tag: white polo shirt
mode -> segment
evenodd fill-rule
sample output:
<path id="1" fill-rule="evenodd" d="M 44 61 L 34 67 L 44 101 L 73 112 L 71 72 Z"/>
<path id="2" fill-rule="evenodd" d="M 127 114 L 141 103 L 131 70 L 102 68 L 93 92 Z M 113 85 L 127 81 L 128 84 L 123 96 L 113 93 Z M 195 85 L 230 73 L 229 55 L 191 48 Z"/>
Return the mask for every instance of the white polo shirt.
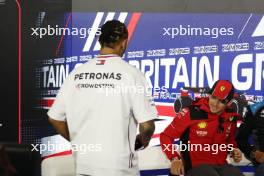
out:
<path id="1" fill-rule="evenodd" d="M 52 106 L 48 112 L 48 116 L 53 119 L 60 121 L 67 120 L 72 146 L 76 156 L 76 162 L 77 174 L 85 174 L 95 176 L 105 175 L 112 176 L 134 176 L 138 174 L 137 155 L 134 149 L 137 129 L 137 124 L 157 118 L 157 112 L 145 78 L 143 73 L 123 60 L 118 55 L 101 55 L 96 58 L 73 70 L 67 78 L 61 88 Z"/>

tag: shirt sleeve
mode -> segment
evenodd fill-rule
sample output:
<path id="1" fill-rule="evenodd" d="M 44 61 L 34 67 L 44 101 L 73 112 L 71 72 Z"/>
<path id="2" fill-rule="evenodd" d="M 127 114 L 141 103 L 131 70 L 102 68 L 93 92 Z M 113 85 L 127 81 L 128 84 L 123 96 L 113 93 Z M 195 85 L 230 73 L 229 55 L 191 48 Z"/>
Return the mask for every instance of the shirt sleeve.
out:
<path id="1" fill-rule="evenodd" d="M 144 75 L 143 74 L 139 74 L 141 75 L 136 79 L 136 84 L 132 87 L 134 87 L 133 93 L 131 95 L 132 107 L 132 111 L 134 116 L 138 122 L 138 123 L 142 123 L 151 120 L 156 119 L 158 115 L 157 116 L 157 112 L 153 97 L 152 98 L 152 93 L 151 89 L 147 83 L 147 82 Z"/>
<path id="2" fill-rule="evenodd" d="M 57 94 L 56 98 L 53 103 L 51 107 L 47 113 L 49 117 L 55 120 L 61 121 L 65 121 L 66 119 L 66 102 L 67 88 L 66 79 L 65 81 L 61 87 L 58 94 Z"/>
<path id="3" fill-rule="evenodd" d="M 162 150 L 166 155 L 169 160 L 171 160 L 176 157 L 180 157 L 180 156 L 175 149 L 174 145 L 173 144 L 175 139 L 180 138 L 181 136 L 185 131 L 191 124 L 190 117 L 190 112 L 186 108 L 176 115 L 172 122 L 160 135 L 160 142 Z"/>

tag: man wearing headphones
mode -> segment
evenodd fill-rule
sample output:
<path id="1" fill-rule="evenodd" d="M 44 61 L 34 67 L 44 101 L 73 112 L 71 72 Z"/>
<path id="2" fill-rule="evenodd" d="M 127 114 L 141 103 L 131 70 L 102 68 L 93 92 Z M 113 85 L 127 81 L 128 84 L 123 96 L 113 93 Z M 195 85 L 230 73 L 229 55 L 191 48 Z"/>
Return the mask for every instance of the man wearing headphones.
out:
<path id="1" fill-rule="evenodd" d="M 237 127 L 236 118 L 238 114 L 229 112 L 228 107 L 229 102 L 232 100 L 234 92 L 234 88 L 231 82 L 224 80 L 217 80 L 209 92 L 209 97 L 203 97 L 193 102 L 189 107 L 185 108 L 179 113 L 176 116 L 170 125 L 161 133 L 160 138 L 161 146 L 168 159 L 171 160 L 171 164 L 170 175 L 178 175 L 187 174 L 187 176 L 242 176 L 243 174 L 236 168 L 226 162 L 227 155 L 230 151 L 235 162 L 240 162 L 242 158 L 240 150 L 236 148 L 237 146 L 235 139 L 235 132 Z M 180 139 L 180 153 L 179 155 L 176 149 L 177 145 L 174 145 L 174 139 Z"/>

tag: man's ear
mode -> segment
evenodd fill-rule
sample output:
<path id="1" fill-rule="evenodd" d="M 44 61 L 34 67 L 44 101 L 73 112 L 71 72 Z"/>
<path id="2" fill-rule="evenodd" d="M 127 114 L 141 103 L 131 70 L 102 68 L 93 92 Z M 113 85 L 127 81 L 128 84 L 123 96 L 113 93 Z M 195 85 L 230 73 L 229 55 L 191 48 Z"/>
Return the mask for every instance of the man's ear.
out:
<path id="1" fill-rule="evenodd" d="M 125 48 L 126 48 L 128 41 L 128 39 L 124 39 L 122 42 L 122 46 Z"/>
<path id="2" fill-rule="evenodd" d="M 121 49 L 120 47 L 121 51 L 121 55 L 123 55 L 127 47 L 128 39 L 125 39 L 119 42 L 121 42 Z"/>

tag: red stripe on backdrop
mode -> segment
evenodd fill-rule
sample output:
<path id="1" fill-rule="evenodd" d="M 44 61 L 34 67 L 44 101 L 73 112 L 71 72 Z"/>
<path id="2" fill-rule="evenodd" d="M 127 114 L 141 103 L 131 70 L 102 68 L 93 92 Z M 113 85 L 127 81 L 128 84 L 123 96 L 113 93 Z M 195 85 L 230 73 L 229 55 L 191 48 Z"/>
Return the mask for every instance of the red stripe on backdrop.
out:
<path id="1" fill-rule="evenodd" d="M 169 116 L 173 117 L 175 116 L 175 112 L 174 111 L 173 106 L 172 106 L 156 105 L 157 110 L 160 116 Z M 47 107 L 51 107 L 55 99 L 43 99 L 40 101 L 40 105 L 43 106 Z"/>
<path id="2" fill-rule="evenodd" d="M 128 38 L 128 42 L 129 42 L 133 34 L 137 24 L 140 18 L 141 14 L 142 13 L 137 12 L 135 13 L 133 13 L 130 21 L 127 28 L 128 28 L 129 35 Z"/>
<path id="3" fill-rule="evenodd" d="M 65 151 L 53 154 L 43 157 L 42 160 L 53 157 L 57 156 L 61 156 L 70 155 L 72 154 L 72 152 L 70 149 L 69 151 Z"/>
<path id="4" fill-rule="evenodd" d="M 62 35 L 60 39 L 60 41 L 56 50 L 55 55 L 56 56 L 57 56 L 62 44 L 63 38 L 64 40 L 64 35 Z M 70 21 L 72 17 L 72 13 L 70 13 L 67 19 L 64 29 L 66 29 L 68 27 L 69 21 Z"/>
<path id="5" fill-rule="evenodd" d="M 16 2 L 18 10 L 18 142 L 20 145 L 21 141 L 21 46 L 22 48 L 21 43 L 21 21 L 22 15 L 20 1 L 18 0 L 16 0 Z"/>
<path id="6" fill-rule="evenodd" d="M 168 106 L 160 105 L 156 105 L 157 110 L 160 116 L 169 116 L 174 117 L 175 115 L 174 109 L 173 106 Z"/>
<path id="7" fill-rule="evenodd" d="M 160 134 L 156 134 L 152 135 L 152 138 L 159 138 L 160 136 Z"/>
<path id="8" fill-rule="evenodd" d="M 41 106 L 44 107 L 42 106 L 47 107 L 51 107 L 55 99 L 42 99 L 40 102 L 40 106 Z"/>

